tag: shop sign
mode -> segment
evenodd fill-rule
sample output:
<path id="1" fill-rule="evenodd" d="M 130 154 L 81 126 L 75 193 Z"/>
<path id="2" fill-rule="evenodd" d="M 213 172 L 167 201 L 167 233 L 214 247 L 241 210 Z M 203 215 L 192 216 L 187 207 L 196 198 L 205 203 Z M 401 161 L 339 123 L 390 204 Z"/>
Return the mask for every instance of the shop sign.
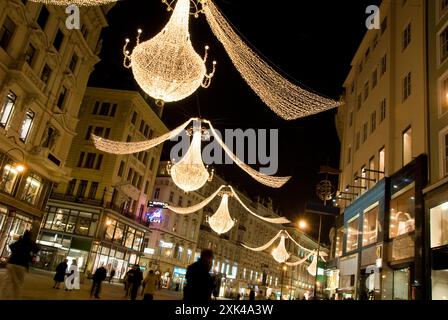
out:
<path id="1" fill-rule="evenodd" d="M 145 254 L 149 254 L 151 255 L 155 253 L 155 250 L 152 248 L 145 248 L 144 251 Z"/>
<path id="2" fill-rule="evenodd" d="M 162 241 L 164 240 L 160 240 L 160 247 L 165 248 L 173 248 L 173 243 Z"/>
<path id="3" fill-rule="evenodd" d="M 146 212 L 147 221 L 151 222 L 152 223 L 161 223 L 163 219 L 162 213 L 163 209 L 159 208 L 154 208 L 156 209 L 151 209 L 147 214 Z"/>

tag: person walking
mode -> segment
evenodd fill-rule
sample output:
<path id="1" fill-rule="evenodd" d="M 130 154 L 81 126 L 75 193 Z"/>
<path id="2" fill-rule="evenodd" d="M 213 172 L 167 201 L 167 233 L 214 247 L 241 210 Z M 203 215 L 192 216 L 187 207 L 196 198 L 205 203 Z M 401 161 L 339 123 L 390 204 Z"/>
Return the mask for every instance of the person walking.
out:
<path id="1" fill-rule="evenodd" d="M 93 296 L 98 299 L 100 299 L 99 294 L 101 290 L 101 286 L 102 282 L 106 279 L 107 275 L 107 271 L 102 264 L 96 271 L 93 276 L 92 279 L 92 285 L 90 293 L 91 298 Z"/>
<path id="2" fill-rule="evenodd" d="M 125 275 L 124 282 L 125 298 L 128 298 L 130 295 L 130 289 L 132 285 L 133 277 L 133 268 L 130 268 Z"/>
<path id="3" fill-rule="evenodd" d="M 6 278 L 3 285 L 3 289 L 0 293 L 0 299 L 8 299 L 17 300 L 22 298 L 23 285 L 24 283 L 26 274 L 29 270 L 29 265 L 32 260 L 32 257 L 39 252 L 39 248 L 31 238 L 31 232 L 27 229 L 22 236 L 15 242 L 9 245 L 11 252 L 8 262 L 6 266 L 7 272 Z"/>
<path id="4" fill-rule="evenodd" d="M 138 296 L 138 291 L 140 287 L 143 280 L 143 274 L 138 264 L 136 264 L 132 270 L 132 281 L 130 284 L 130 296 L 131 300 L 136 300 L 137 294 Z"/>
<path id="5" fill-rule="evenodd" d="M 204 249 L 201 253 L 200 259 L 189 266 L 188 266 L 186 274 L 186 285 L 184 291 L 184 300 L 188 302 L 206 302 L 211 300 L 211 296 L 214 288 L 214 281 L 209 273 L 212 266 L 213 256 L 213 251 L 209 249 Z"/>
<path id="6" fill-rule="evenodd" d="M 255 299 L 255 291 L 252 289 L 251 288 L 249 295 L 249 299 L 250 301 L 254 301 Z"/>
<path id="7" fill-rule="evenodd" d="M 143 288 L 142 292 L 144 301 L 150 301 L 154 300 L 154 295 L 158 289 L 160 280 L 158 276 L 155 274 L 153 270 L 150 270 L 149 272 L 143 281 Z"/>
<path id="8" fill-rule="evenodd" d="M 110 284 L 112 280 L 116 273 L 116 272 L 114 268 L 112 268 L 111 272 L 110 270 L 109 282 Z"/>
<path id="9" fill-rule="evenodd" d="M 68 260 L 66 259 L 64 259 L 61 263 L 60 262 L 56 268 L 56 273 L 54 277 L 54 281 L 55 281 L 53 288 L 58 289 L 60 289 L 60 285 L 63 281 L 64 282 L 67 271 L 68 263 L 67 265 Z"/>
<path id="10" fill-rule="evenodd" d="M 78 268 L 76 259 L 73 259 L 68 271 L 67 278 L 66 276 L 65 283 L 66 291 L 79 290 L 80 288 L 80 282 Z"/>

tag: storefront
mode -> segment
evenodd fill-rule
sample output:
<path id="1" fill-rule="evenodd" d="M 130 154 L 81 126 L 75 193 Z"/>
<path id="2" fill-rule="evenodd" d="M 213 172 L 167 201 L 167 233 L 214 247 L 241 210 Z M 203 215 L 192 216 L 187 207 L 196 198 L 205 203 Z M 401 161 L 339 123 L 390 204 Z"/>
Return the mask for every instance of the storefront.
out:
<path id="1" fill-rule="evenodd" d="M 186 269 L 184 268 L 179 267 L 175 266 L 173 272 L 173 278 L 174 290 L 177 291 L 183 291 L 184 286 L 186 282 L 185 275 L 186 277 Z"/>
<path id="2" fill-rule="evenodd" d="M 355 255 L 348 256 L 340 259 L 339 272 L 340 277 L 339 278 L 339 287 L 338 292 L 342 299 L 356 299 L 357 290 L 356 285 L 357 281 L 358 267 L 358 254 L 353 254 Z"/>
<path id="3" fill-rule="evenodd" d="M 27 215 L 19 213 L 14 213 L 10 211 L 4 206 L 0 206 L 0 235 L 1 233 L 0 242 L 0 258 L 2 262 L 6 262 L 7 258 L 10 254 L 9 245 L 18 240 L 23 234 L 26 230 L 31 230 L 33 226 L 33 219 Z"/>

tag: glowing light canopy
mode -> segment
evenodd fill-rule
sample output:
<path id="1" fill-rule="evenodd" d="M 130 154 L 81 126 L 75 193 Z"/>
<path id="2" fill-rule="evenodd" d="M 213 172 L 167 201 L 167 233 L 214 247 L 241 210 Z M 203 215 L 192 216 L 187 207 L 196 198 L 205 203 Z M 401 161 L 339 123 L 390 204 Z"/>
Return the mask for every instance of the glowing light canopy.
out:
<path id="1" fill-rule="evenodd" d="M 127 48 L 130 39 L 126 39 L 126 43 L 123 49 L 125 68 L 131 68 L 135 79 L 141 88 L 149 95 L 159 101 L 159 105 L 168 102 L 179 101 L 191 95 L 201 86 L 206 88 L 210 85 L 211 79 L 214 75 L 216 62 L 213 62 L 213 71 L 207 75 L 206 66 L 208 46 L 206 46 L 204 58 L 200 57 L 194 49 L 190 40 L 189 28 L 189 20 L 190 0 L 178 0 L 169 21 L 161 32 L 148 41 L 140 42 L 140 37 L 142 30 L 138 29 L 137 43 L 131 54 Z"/>

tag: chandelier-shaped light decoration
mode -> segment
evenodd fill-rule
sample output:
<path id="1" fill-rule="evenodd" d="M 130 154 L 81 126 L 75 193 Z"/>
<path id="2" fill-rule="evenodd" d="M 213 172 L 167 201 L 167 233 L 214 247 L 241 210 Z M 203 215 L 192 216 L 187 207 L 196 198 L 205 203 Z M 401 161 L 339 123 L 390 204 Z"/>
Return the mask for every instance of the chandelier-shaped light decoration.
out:
<path id="1" fill-rule="evenodd" d="M 191 144 L 186 153 L 181 160 L 173 165 L 169 164 L 167 168 L 168 172 L 171 176 L 174 183 L 180 188 L 186 192 L 194 191 L 200 189 L 206 182 L 211 180 L 213 176 L 213 170 L 210 174 L 202 161 L 201 145 L 202 133 L 200 129 L 193 127 L 193 135 Z"/>
<path id="2" fill-rule="evenodd" d="M 168 205 L 167 208 L 172 211 L 176 213 L 184 215 L 193 213 L 199 211 L 207 205 L 220 193 L 223 188 L 227 188 L 230 190 L 228 194 L 237 200 L 249 213 L 253 215 L 259 219 L 270 223 L 277 224 L 290 223 L 290 221 L 283 217 L 271 218 L 258 215 L 251 210 L 243 202 L 238 196 L 234 189 L 230 186 L 226 186 L 222 185 L 210 196 L 206 199 L 199 203 L 190 207 L 186 207 L 184 208 L 180 207 L 176 207 Z"/>
<path id="3" fill-rule="evenodd" d="M 257 54 L 250 48 L 243 41 L 232 28 L 230 24 L 214 4 L 211 0 L 202 3 L 203 11 L 210 26 L 214 34 L 223 45 L 232 62 L 243 78 L 247 83 L 268 107 L 281 117 L 287 120 L 292 120 L 321 112 L 339 106 L 339 103 L 331 99 L 325 98 L 302 88 L 292 83 L 286 79 L 277 72 Z"/>
<path id="4" fill-rule="evenodd" d="M 229 212 L 228 206 L 228 202 L 229 196 L 227 193 L 223 193 L 221 202 L 216 212 L 210 217 L 208 217 L 208 222 L 213 231 L 219 234 L 223 234 L 228 232 L 235 224 L 236 220 L 232 219 Z"/>
<path id="5" fill-rule="evenodd" d="M 288 260 L 290 256 L 285 247 L 285 237 L 286 236 L 282 235 L 279 242 L 278 246 L 272 250 L 272 255 L 275 260 L 279 263 L 283 263 L 287 261 Z"/>
<path id="6" fill-rule="evenodd" d="M 43 4 L 62 6 L 67 6 L 73 4 L 79 6 L 98 6 L 107 4 L 119 1 L 117 0 L 31 0 L 32 2 L 45 3 Z"/>
<path id="7" fill-rule="evenodd" d="M 204 58 L 200 57 L 195 51 L 190 40 L 189 27 L 189 20 L 190 0 L 178 0 L 169 21 L 161 32 L 148 41 L 140 42 L 141 29 L 138 30 L 137 43 L 131 54 L 127 47 L 130 39 L 127 39 L 123 49 L 124 59 L 124 66 L 132 69 L 135 79 L 139 85 L 147 94 L 156 99 L 158 105 L 161 106 L 165 102 L 179 101 L 191 95 L 201 86 L 207 89 L 214 74 L 216 62 L 214 60 L 212 72 L 207 74 L 206 66 L 208 46 L 206 46 Z"/>
<path id="8" fill-rule="evenodd" d="M 177 136 L 193 121 L 205 123 L 209 125 L 210 131 L 218 143 L 230 158 L 242 169 L 258 182 L 270 187 L 279 188 L 285 184 L 291 177 L 268 176 L 253 169 L 238 158 L 226 145 L 214 128 L 209 120 L 195 118 L 191 118 L 183 124 L 175 129 L 159 137 L 150 140 L 134 142 L 121 142 L 109 140 L 92 134 L 92 139 L 96 148 L 101 151 L 116 154 L 129 154 L 147 150 Z M 205 179 L 204 165 L 202 161 L 200 147 L 201 134 L 198 133 L 195 141 L 194 133 L 193 136 L 193 141 L 188 152 L 190 153 L 189 158 L 194 158 L 196 162 L 194 163 L 199 163 L 199 158 L 202 165 L 197 166 L 200 176 Z M 184 160 L 187 162 L 188 158 Z"/>
<path id="9" fill-rule="evenodd" d="M 307 270 L 309 274 L 315 277 L 316 275 L 317 259 L 317 253 L 313 255 L 312 261 L 310 265 L 308 266 Z"/>

